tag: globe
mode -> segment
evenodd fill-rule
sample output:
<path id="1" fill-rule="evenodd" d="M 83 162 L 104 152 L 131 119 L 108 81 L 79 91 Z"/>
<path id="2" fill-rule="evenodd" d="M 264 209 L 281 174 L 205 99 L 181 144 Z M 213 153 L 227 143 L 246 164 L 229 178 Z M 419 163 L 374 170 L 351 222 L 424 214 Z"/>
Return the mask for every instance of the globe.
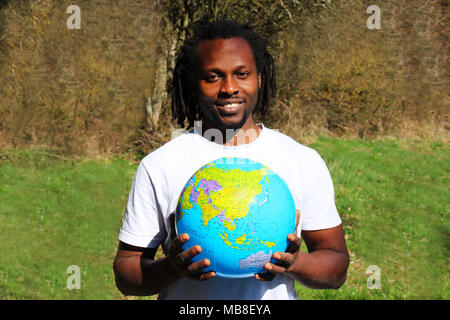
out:
<path id="1" fill-rule="evenodd" d="M 287 185 L 281 177 L 267 167 L 255 161 L 244 158 L 220 158 L 203 166 L 195 172 L 186 184 L 179 198 L 176 214 L 176 226 L 177 234 L 189 233 L 189 240 L 183 246 L 183 251 L 197 244 L 202 247 L 202 252 L 193 258 L 192 263 L 207 258 L 212 263 L 202 271 L 215 271 L 217 276 L 227 278 L 241 278 L 253 276 L 257 273 L 265 272 L 264 265 L 267 261 L 275 262 L 272 257 L 275 251 L 285 252 L 288 244 L 287 235 L 295 231 L 296 213 L 294 201 Z"/>

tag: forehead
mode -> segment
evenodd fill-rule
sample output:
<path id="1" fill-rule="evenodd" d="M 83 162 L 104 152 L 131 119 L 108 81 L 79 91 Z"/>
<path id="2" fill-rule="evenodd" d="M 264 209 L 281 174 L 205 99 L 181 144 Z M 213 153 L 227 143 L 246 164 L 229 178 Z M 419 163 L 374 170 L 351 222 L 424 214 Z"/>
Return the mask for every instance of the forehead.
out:
<path id="1" fill-rule="evenodd" d="M 247 40 L 241 37 L 234 37 L 236 38 L 204 40 L 199 44 L 197 51 L 197 59 L 200 67 L 205 69 L 214 68 L 232 68 L 232 67 L 245 65 L 246 66 L 255 67 L 255 62 L 251 48 Z"/>

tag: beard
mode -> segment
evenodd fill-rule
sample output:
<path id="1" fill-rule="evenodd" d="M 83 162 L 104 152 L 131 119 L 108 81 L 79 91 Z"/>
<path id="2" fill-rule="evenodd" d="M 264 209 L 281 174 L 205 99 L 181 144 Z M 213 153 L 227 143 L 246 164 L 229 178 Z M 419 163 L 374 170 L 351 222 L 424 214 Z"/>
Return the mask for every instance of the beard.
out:
<path id="1" fill-rule="evenodd" d="M 217 113 L 214 113 L 213 116 L 216 119 L 211 119 L 209 120 L 214 120 L 213 124 L 216 124 L 217 128 L 222 131 L 228 129 L 238 130 L 238 129 L 242 128 L 253 111 L 253 109 L 245 109 L 243 114 L 241 118 L 237 120 L 233 121 L 229 121 L 225 122 L 221 119 Z"/>
<path id="2" fill-rule="evenodd" d="M 231 129 L 237 131 L 242 128 L 255 109 L 256 104 L 249 108 L 244 108 L 242 115 L 239 119 L 232 120 L 232 121 L 228 120 L 226 114 L 221 114 L 221 110 L 217 110 L 212 107 L 200 108 L 203 122 L 207 124 L 211 128 L 215 128 L 223 132 L 228 129 Z"/>

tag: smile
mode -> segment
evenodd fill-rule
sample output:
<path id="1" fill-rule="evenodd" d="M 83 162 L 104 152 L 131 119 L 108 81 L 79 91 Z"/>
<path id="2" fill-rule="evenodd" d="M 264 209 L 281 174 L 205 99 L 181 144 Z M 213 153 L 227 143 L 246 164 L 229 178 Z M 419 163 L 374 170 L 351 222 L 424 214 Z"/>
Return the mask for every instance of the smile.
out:
<path id="1" fill-rule="evenodd" d="M 227 100 L 222 101 L 218 101 L 215 105 L 217 108 L 223 112 L 228 113 L 233 113 L 239 110 L 244 104 L 244 100 L 240 100 L 234 99 L 236 100 L 231 100 L 225 101 Z"/>
<path id="2" fill-rule="evenodd" d="M 243 102 L 239 103 L 236 103 L 234 102 L 232 103 L 216 104 L 216 106 L 221 114 L 225 115 L 227 114 L 229 115 L 234 114 L 239 111 L 244 104 Z"/>
<path id="3" fill-rule="evenodd" d="M 222 106 L 227 109 L 230 108 L 235 108 L 241 105 L 241 103 L 229 103 L 231 104 L 226 104 Z"/>

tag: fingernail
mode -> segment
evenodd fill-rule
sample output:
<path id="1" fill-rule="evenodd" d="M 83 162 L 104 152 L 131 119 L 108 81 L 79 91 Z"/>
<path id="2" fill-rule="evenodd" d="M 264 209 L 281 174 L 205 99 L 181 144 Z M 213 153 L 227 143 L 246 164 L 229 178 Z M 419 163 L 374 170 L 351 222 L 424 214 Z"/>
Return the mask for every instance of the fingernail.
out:
<path id="1" fill-rule="evenodd" d="M 268 263 L 267 262 L 264 266 L 265 269 L 270 271 L 271 269 L 272 271 L 272 266 Z"/>

